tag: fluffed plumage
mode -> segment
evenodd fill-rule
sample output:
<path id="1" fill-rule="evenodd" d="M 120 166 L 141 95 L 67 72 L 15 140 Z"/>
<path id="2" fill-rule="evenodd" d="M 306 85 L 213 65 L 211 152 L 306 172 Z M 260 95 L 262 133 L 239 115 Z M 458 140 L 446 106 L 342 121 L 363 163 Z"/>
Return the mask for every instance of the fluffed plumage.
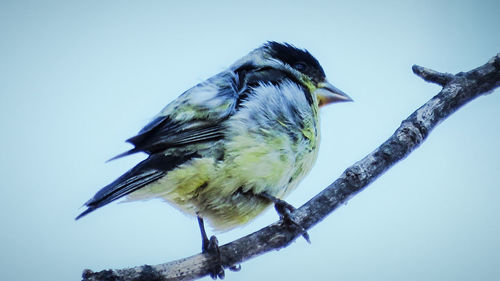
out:
<path id="1" fill-rule="evenodd" d="M 215 229 L 224 230 L 246 223 L 254 218 L 272 203 L 258 194 L 265 194 L 277 198 L 282 198 L 297 186 L 311 168 L 317 156 L 320 138 L 318 112 L 320 106 L 339 101 L 350 101 L 349 97 L 327 82 L 324 71 L 317 60 L 308 52 L 287 44 L 268 42 L 236 62 L 226 70 L 191 88 L 169 104 L 135 136 L 127 140 L 134 148 L 112 159 L 138 152 L 145 152 L 150 156 L 100 191 L 86 203 L 87 208 L 77 219 L 113 201 L 126 196 L 128 200 L 138 200 L 161 198 L 185 212 L 208 220 Z"/>

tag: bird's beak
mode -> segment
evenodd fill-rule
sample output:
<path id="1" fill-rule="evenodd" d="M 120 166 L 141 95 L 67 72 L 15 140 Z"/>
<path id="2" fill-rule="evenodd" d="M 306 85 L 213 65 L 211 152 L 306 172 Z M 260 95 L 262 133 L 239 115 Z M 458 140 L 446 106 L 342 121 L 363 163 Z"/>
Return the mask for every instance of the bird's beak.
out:
<path id="1" fill-rule="evenodd" d="M 338 102 L 344 102 L 353 101 L 349 96 L 328 82 L 324 81 L 319 83 L 317 89 L 313 93 L 317 95 L 318 103 L 320 107 L 331 103 Z"/>

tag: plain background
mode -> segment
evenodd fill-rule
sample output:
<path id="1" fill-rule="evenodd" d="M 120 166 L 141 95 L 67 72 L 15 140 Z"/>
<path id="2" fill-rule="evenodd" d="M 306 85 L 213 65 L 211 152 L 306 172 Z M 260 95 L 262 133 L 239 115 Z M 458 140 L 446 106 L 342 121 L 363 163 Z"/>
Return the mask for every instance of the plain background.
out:
<path id="1" fill-rule="evenodd" d="M 351 96 L 356 102 L 329 106 L 322 109 L 322 144 L 318 161 L 310 174 L 287 200 L 298 207 L 334 180 L 347 167 L 374 149 L 393 133 L 401 121 L 441 89 L 411 74 L 411 65 L 417 64 L 445 72 L 456 73 L 480 66 L 500 51 L 500 5 L 498 1 L 257 1 L 2 1 L 0 5 L 0 119 L 1 138 L 0 271 L 2 280 L 78 280 L 84 267 L 95 270 L 161 263 L 193 255 L 200 251 L 199 231 L 195 219 L 182 215 L 172 207 L 157 200 L 141 203 L 111 204 L 79 221 L 73 221 L 83 205 L 95 192 L 143 159 L 145 155 L 137 155 L 104 164 L 107 159 L 131 147 L 123 141 L 133 135 L 167 104 L 185 90 L 222 70 L 239 58 L 268 40 L 285 41 L 309 50 L 322 64 L 330 81 Z M 288 248 L 245 262 L 238 273 L 227 272 L 226 280 L 500 280 L 500 191 L 499 187 L 500 95 L 499 90 L 470 103 L 437 127 L 422 146 L 310 231 L 312 245 L 299 238 Z M 275 212 L 270 210 L 247 226 L 217 236 L 224 244 L 277 220 Z"/>

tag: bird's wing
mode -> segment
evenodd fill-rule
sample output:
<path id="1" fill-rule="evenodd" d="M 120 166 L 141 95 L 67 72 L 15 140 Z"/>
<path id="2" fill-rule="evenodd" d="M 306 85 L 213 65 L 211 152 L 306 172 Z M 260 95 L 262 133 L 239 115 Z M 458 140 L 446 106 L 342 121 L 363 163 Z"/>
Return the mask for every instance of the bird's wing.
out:
<path id="1" fill-rule="evenodd" d="M 141 151 L 151 154 L 165 150 L 166 148 L 219 139 L 223 137 L 223 127 L 221 123 L 234 113 L 242 89 L 237 74 L 231 71 L 223 72 L 192 88 L 184 93 L 166 107 L 148 124 L 134 137 L 128 139 L 127 141 L 135 146 L 134 148 L 111 159 L 111 160 Z"/>
<path id="2" fill-rule="evenodd" d="M 121 198 L 161 178 L 170 170 L 196 156 L 196 153 L 193 153 L 176 156 L 169 155 L 168 157 L 162 154 L 153 154 L 110 184 L 106 186 L 96 193 L 93 198 L 86 202 L 87 209 L 78 216 L 76 220 L 101 207 L 111 202 Z"/>

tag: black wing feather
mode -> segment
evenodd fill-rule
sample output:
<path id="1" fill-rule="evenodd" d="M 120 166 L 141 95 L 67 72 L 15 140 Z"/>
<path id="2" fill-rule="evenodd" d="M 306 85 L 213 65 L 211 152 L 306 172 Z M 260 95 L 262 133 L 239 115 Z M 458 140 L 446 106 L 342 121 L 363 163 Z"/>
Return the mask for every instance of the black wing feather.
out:
<path id="1" fill-rule="evenodd" d="M 191 154 L 184 155 L 177 157 L 167 157 L 162 154 L 153 154 L 110 184 L 106 186 L 97 192 L 92 199 L 84 204 L 89 208 L 76 217 L 76 220 L 97 209 L 105 205 L 123 197 L 159 179 L 165 175 L 169 171 L 181 164 L 196 156 L 196 152 Z"/>

